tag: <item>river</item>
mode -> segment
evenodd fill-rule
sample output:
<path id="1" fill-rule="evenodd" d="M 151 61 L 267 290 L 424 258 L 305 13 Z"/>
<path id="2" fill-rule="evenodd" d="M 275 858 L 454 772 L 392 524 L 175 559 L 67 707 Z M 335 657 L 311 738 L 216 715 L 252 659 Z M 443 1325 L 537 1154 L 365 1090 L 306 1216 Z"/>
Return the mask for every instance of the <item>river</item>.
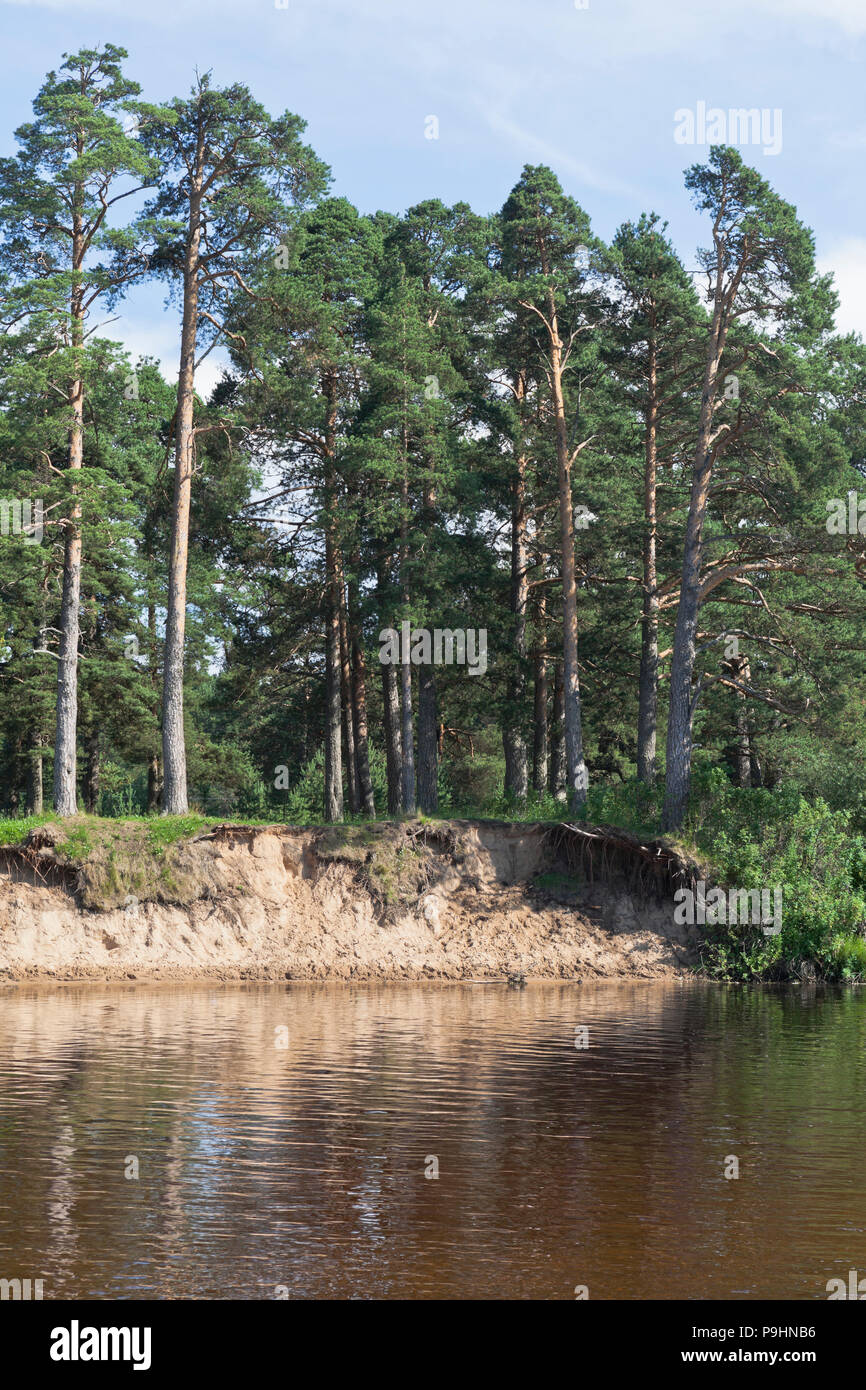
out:
<path id="1" fill-rule="evenodd" d="M 22 986 L 0 992 L 0 1278 L 43 1279 L 43 1298 L 464 1298 L 627 1299 L 750 1298 L 825 1299 L 827 1280 L 866 1268 L 866 1187 L 862 1175 L 866 1122 L 866 991 L 628 982 L 592 985 L 555 982 L 511 989 L 499 984 L 127 986 Z"/>

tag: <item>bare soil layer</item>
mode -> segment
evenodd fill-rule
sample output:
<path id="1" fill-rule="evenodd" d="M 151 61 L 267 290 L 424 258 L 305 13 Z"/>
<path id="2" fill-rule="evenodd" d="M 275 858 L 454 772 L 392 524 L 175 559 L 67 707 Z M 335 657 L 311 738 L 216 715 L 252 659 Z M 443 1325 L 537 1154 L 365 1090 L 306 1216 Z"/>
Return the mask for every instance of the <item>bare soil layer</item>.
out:
<path id="1" fill-rule="evenodd" d="M 113 848 L 108 873 L 63 859 L 56 826 L 40 827 L 23 847 L 0 853 L 0 980 L 240 979 L 439 980 L 525 978 L 659 978 L 688 973 L 698 965 L 695 929 L 675 924 L 669 879 L 651 886 L 619 864 L 599 880 L 591 860 L 576 867 L 575 853 L 564 853 L 561 828 L 499 822 L 407 822 L 321 829 L 221 826 L 172 847 L 169 864 L 157 879 L 118 868 Z"/>

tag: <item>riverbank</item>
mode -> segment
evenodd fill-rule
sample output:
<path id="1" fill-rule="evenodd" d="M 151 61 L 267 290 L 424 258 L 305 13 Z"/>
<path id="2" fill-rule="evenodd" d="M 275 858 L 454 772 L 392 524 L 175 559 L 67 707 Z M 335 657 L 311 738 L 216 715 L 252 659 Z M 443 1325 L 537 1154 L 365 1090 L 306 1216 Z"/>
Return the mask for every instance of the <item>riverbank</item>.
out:
<path id="1" fill-rule="evenodd" d="M 629 978 L 657 979 L 693 973 L 700 961 L 695 929 L 674 923 L 670 867 L 661 850 L 588 829 L 495 821 L 385 822 L 343 827 L 211 826 L 169 845 L 160 842 L 143 822 L 104 822 L 84 817 L 37 827 L 21 845 L 0 849 L 0 980 L 52 979 L 385 980 L 535 978 L 579 980 Z"/>

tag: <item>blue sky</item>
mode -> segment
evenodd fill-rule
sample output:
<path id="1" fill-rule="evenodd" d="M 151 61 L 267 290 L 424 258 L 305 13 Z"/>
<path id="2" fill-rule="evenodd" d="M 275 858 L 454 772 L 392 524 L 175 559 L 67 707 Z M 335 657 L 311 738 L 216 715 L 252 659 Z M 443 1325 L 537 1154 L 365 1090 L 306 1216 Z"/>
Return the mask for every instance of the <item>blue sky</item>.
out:
<path id="1" fill-rule="evenodd" d="M 652 208 L 668 219 L 672 237 L 689 267 L 703 230 L 683 188 L 682 169 L 704 156 L 707 146 L 677 144 L 674 135 L 677 110 L 751 108 L 781 112 L 782 149 L 775 155 L 748 144 L 743 151 L 815 231 L 820 265 L 835 271 L 842 300 L 838 327 L 866 332 L 866 79 L 866 0 L 587 0 L 504 0 L 104 0 L 0 0 L 3 63 L 0 90 L 0 148 L 12 153 L 14 127 L 30 117 L 30 103 L 45 74 L 68 51 L 109 40 L 129 50 L 127 69 L 151 100 L 186 93 L 195 68 L 212 69 L 217 83 L 241 80 L 274 112 L 289 108 L 308 121 L 307 140 L 334 171 L 334 190 L 365 210 L 401 210 L 426 197 L 468 201 L 480 213 L 500 207 L 525 162 L 547 163 L 589 213 L 598 234 L 609 238 L 621 222 Z M 160 289 L 138 290 L 109 331 L 136 352 L 149 351 L 176 376 L 177 331 L 174 310 L 164 311 Z M 438 119 L 438 139 L 426 138 L 431 115 Z"/>

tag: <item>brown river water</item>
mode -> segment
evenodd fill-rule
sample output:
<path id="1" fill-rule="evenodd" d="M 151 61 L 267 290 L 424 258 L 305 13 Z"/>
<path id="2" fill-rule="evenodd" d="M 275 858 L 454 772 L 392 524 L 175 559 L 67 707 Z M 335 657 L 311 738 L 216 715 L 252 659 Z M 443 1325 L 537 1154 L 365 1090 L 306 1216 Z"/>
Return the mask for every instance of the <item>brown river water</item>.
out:
<path id="1" fill-rule="evenodd" d="M 43 1279 L 43 1298 L 571 1298 L 584 1286 L 591 1299 L 826 1298 L 827 1280 L 866 1270 L 866 1084 L 866 992 L 640 983 L 577 985 L 556 982 L 511 989 L 501 984 L 23 987 L 0 992 L 0 1278 Z"/>

